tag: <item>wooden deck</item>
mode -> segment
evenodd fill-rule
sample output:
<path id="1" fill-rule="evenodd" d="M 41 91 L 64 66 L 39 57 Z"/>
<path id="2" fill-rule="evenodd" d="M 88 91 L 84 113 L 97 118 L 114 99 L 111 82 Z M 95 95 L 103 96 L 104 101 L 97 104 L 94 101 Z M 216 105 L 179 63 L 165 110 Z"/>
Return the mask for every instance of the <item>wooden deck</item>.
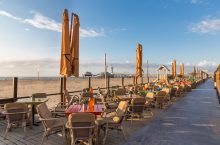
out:
<path id="1" fill-rule="evenodd" d="M 27 127 L 26 133 L 25 134 L 22 128 L 18 128 L 12 129 L 12 131 L 8 133 L 6 139 L 4 139 L 4 134 L 6 127 L 6 121 L 4 120 L 0 120 L 0 145 L 39 145 L 41 141 L 44 132 L 42 124 L 39 125 L 41 126 L 33 126 L 33 128 Z M 134 132 L 138 130 L 142 127 L 146 125 L 150 121 L 159 114 L 165 110 L 155 109 L 153 110 L 154 114 L 154 117 L 150 117 L 147 112 L 145 118 L 141 120 L 133 120 L 132 126 L 131 127 L 131 122 L 129 120 L 123 122 L 123 126 L 125 131 L 126 137 L 129 138 L 133 133 Z M 109 134 L 107 140 L 106 145 L 118 145 L 122 144 L 126 142 L 123 138 L 121 132 L 117 133 L 117 131 L 109 131 Z M 48 137 L 48 141 L 46 138 L 43 145 L 63 145 L 63 139 L 60 132 L 59 134 L 54 134 Z M 103 133 L 101 131 L 98 144 L 102 145 Z M 37 119 L 37 116 L 34 117 Z"/>
<path id="2" fill-rule="evenodd" d="M 42 125 L 38 126 L 33 126 L 33 130 L 28 127 L 26 133 L 24 133 L 22 128 L 17 128 L 8 133 L 8 134 L 5 140 L 4 138 L 4 134 L 6 127 L 6 121 L 4 120 L 0 120 L 0 145 L 39 145 L 44 132 Z M 128 140 L 132 136 L 138 131 L 149 124 L 150 121 L 151 123 L 155 121 L 155 119 L 164 114 L 169 107 L 166 107 L 168 108 L 162 110 L 160 109 L 153 109 L 154 116 L 152 117 L 149 116 L 149 113 L 145 113 L 145 117 L 143 119 L 139 120 L 133 120 L 133 122 L 131 126 L 131 121 L 125 121 L 123 122 L 123 126 L 125 133 L 126 136 Z M 117 131 L 109 131 L 109 134 L 107 138 L 106 145 L 118 145 L 126 143 L 126 142 L 123 138 L 121 132 L 117 133 Z M 59 132 L 58 134 L 54 134 L 48 137 L 49 138 L 44 140 L 44 145 L 63 145 L 63 138 Z M 99 139 L 99 145 L 102 145 L 103 133 L 101 132 Z M 180 100 L 181 102 L 182 98 L 178 98 L 174 100 L 173 100 L 172 104 L 176 104 L 175 102 Z M 35 116 L 36 121 L 37 120 L 37 116 Z M 169 105 L 172 106 L 174 105 Z"/>

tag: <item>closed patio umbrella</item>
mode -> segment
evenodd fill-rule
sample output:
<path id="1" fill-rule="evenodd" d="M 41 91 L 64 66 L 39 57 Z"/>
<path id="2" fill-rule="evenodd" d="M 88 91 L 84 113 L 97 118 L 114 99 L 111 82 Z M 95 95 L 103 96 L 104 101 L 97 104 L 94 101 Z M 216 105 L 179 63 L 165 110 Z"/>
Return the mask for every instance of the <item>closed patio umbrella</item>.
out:
<path id="1" fill-rule="evenodd" d="M 196 69 L 194 65 L 193 74 L 195 80 L 197 76 L 196 73 Z"/>
<path id="2" fill-rule="evenodd" d="M 142 70 L 143 72 L 142 65 L 142 45 L 140 44 L 138 44 L 136 50 L 136 85 L 137 83 L 138 77 L 142 77 Z"/>
<path id="3" fill-rule="evenodd" d="M 175 59 L 172 63 L 172 75 L 174 79 L 176 76 L 176 61 Z"/>
<path id="4" fill-rule="evenodd" d="M 182 64 L 182 76 L 184 79 L 184 73 L 185 75 L 184 70 L 185 72 L 184 65 L 184 64 Z"/>
<path id="5" fill-rule="evenodd" d="M 76 77 L 80 76 L 79 75 L 79 28 L 80 24 L 78 15 L 74 14 L 73 25 L 73 32 L 71 36 L 71 45 L 72 61 L 72 74 Z"/>
<path id="6" fill-rule="evenodd" d="M 61 55 L 60 70 L 60 74 L 66 77 L 68 77 L 72 75 L 72 66 L 71 68 L 72 61 L 71 57 L 70 44 L 69 29 L 69 25 L 68 12 L 66 8 L 63 13 L 62 22 L 62 34 Z"/>

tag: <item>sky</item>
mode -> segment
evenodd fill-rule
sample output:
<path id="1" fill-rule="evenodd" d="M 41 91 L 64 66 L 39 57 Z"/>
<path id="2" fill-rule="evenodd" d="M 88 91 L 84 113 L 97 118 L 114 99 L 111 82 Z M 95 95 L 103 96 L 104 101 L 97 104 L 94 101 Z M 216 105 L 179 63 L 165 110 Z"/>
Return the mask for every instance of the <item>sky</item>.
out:
<path id="1" fill-rule="evenodd" d="M 57 0 L 23 0 L 19 1 L 9 0 L 0 0 L 0 67 L 0 76 L 36 76 L 38 70 L 42 76 L 59 76 L 60 51 L 61 43 L 61 31 L 62 13 L 65 8 L 68 9 L 69 13 L 73 12 L 79 15 L 80 21 L 80 75 L 89 70 L 95 74 L 104 71 L 104 54 L 107 52 L 108 72 L 112 64 L 115 73 L 135 73 L 135 50 L 138 43 L 143 44 L 143 62 L 144 70 L 146 70 L 146 62 L 149 61 L 150 69 L 150 73 L 156 73 L 155 69 L 160 65 L 166 65 L 170 67 L 172 60 L 176 59 L 178 64 L 184 63 L 186 67 L 186 72 L 190 72 L 194 66 L 206 71 L 211 72 L 216 68 L 220 60 L 219 54 L 220 46 L 220 0 L 128 0 L 113 0 L 109 1 L 105 0 L 67 0 L 63 1 Z"/>

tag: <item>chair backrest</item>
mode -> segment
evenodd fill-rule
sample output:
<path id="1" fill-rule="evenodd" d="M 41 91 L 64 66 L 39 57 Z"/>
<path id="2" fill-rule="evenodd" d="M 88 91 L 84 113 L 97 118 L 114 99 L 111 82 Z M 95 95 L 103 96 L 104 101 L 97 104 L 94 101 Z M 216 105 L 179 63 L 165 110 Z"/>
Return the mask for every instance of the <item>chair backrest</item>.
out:
<path id="1" fill-rule="evenodd" d="M 118 116 L 122 116 L 126 114 L 125 113 L 127 112 L 128 105 L 128 102 L 126 101 L 120 101 L 120 102 L 116 110 L 116 112 Z"/>
<path id="2" fill-rule="evenodd" d="M 84 93 L 89 92 L 90 88 L 85 88 L 81 91 L 84 92 L 86 92 Z"/>
<path id="3" fill-rule="evenodd" d="M 27 118 L 27 114 L 23 113 L 20 112 L 26 112 L 28 109 L 27 104 L 23 103 L 19 103 L 15 102 L 16 103 L 9 103 L 5 104 L 4 108 L 7 114 L 8 113 L 14 113 L 12 114 L 6 115 L 7 122 L 8 120 L 10 123 L 13 122 L 20 122 Z M 17 113 L 19 114 L 16 114 Z"/>
<path id="4" fill-rule="evenodd" d="M 163 103 L 165 98 L 164 96 L 157 96 L 156 98 L 156 102 L 159 103 Z"/>
<path id="5" fill-rule="evenodd" d="M 81 95 L 81 97 L 93 97 L 93 93 L 87 92 L 83 92 Z"/>
<path id="6" fill-rule="evenodd" d="M 157 94 L 157 96 L 166 96 L 167 95 L 166 91 L 159 91 Z"/>
<path id="7" fill-rule="evenodd" d="M 146 95 L 147 98 L 152 99 L 154 98 L 155 94 L 152 92 L 148 92 Z"/>
<path id="8" fill-rule="evenodd" d="M 53 117 L 52 114 L 48 108 L 46 104 L 47 103 L 43 103 L 39 104 L 36 108 L 38 114 L 41 120 L 42 119 L 49 119 Z M 51 128 L 53 123 L 53 121 L 49 120 L 51 121 L 44 121 L 42 122 L 44 126 L 44 127 L 49 128 Z"/>
<path id="9" fill-rule="evenodd" d="M 120 95 L 125 95 L 126 93 L 126 89 L 124 88 L 118 88 L 114 93 L 115 96 Z"/>
<path id="10" fill-rule="evenodd" d="M 131 102 L 131 108 L 133 113 L 142 113 L 144 110 L 145 105 L 146 101 L 146 99 L 141 97 L 139 98 L 133 98 Z"/>
<path id="11" fill-rule="evenodd" d="M 168 94 L 170 94 L 170 89 L 168 88 L 162 88 L 161 92 L 162 91 L 164 91 Z"/>
<path id="12" fill-rule="evenodd" d="M 69 94 L 68 90 L 64 90 L 64 95 L 68 103 L 69 104 L 72 98 L 71 97 Z"/>
<path id="13" fill-rule="evenodd" d="M 94 133 L 95 121 L 95 115 L 90 113 L 73 113 L 75 114 L 71 114 L 68 116 L 67 127 L 70 128 L 70 133 L 72 138 L 78 138 L 78 139 L 82 138 L 86 139 L 90 137 Z"/>
<path id="14" fill-rule="evenodd" d="M 35 93 L 31 95 L 35 98 L 46 98 L 46 96 L 47 98 L 46 93 Z"/>

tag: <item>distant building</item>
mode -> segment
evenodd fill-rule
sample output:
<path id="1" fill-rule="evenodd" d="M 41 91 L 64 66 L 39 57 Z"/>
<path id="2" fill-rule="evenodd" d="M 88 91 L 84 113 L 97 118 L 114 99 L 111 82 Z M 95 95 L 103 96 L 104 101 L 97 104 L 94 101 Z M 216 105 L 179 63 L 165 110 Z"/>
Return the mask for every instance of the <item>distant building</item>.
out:
<path id="1" fill-rule="evenodd" d="M 92 77 L 94 75 L 90 72 L 84 72 L 86 73 L 82 76 L 85 77 Z"/>

